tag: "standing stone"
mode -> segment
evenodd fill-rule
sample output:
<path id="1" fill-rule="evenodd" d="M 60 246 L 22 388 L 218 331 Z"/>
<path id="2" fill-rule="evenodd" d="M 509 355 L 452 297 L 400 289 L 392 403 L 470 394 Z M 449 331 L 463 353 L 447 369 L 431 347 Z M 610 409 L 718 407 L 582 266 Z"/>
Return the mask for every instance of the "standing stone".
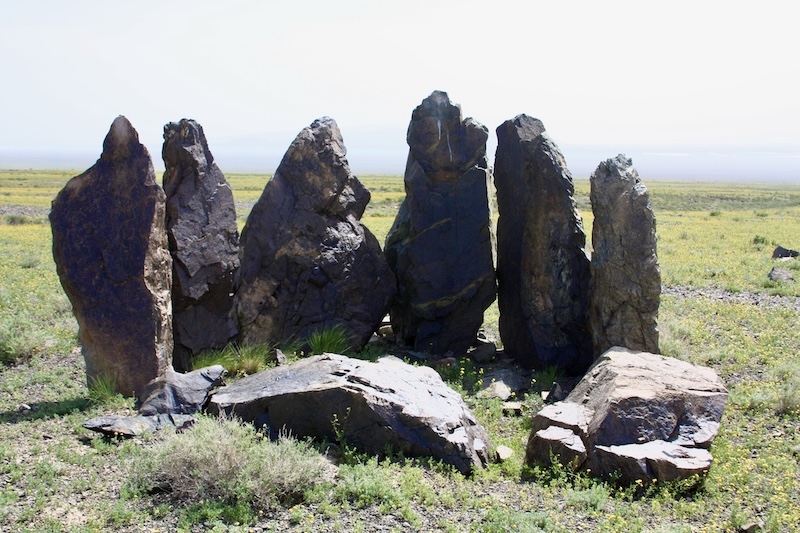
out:
<path id="1" fill-rule="evenodd" d="M 338 325 L 344 328 L 354 348 L 363 347 L 380 324 L 396 291 L 395 281 L 377 240 L 360 221 L 371 194 L 351 172 L 345 156 L 346 152 L 338 126 L 333 119 L 325 117 L 315 121 L 298 135 L 289 148 L 275 174 L 267 184 L 261 197 L 251 211 L 241 237 L 241 260 L 235 306 L 240 326 L 240 337 L 244 342 L 278 344 L 293 340 L 302 341 L 318 330 Z"/>
<path id="2" fill-rule="evenodd" d="M 660 268 L 656 251 L 656 222 L 647 191 L 631 161 L 622 154 L 601 163 L 590 178 L 591 191 L 590 195 L 594 217 L 592 237 L 593 250 L 591 259 L 592 275 L 590 287 L 590 324 L 595 358 L 614 346 L 619 346 L 634 350 L 659 354 L 659 344 L 657 323 L 661 288 Z"/>
<path id="3" fill-rule="evenodd" d="M 497 261 L 499 326 L 505 352 L 525 367 L 541 368 L 556 366 L 573 375 L 582 374 L 592 362 L 592 352 L 587 320 L 590 265 L 585 249 L 585 236 L 581 217 L 576 206 L 572 177 L 559 149 L 546 132 L 541 121 L 523 114 L 497 128 L 498 144 L 495 161 L 495 180 L 498 200 Z"/>
<path id="4" fill-rule="evenodd" d="M 386 240 L 386 256 L 398 279 L 398 296 L 391 310 L 392 329 L 416 350 L 436 354 L 463 354 L 474 343 L 486 309 L 495 298 L 496 286 L 493 265 L 487 185 L 489 178 L 486 155 L 487 128 L 469 118 L 462 120 L 461 107 L 451 103 L 446 93 L 436 90 L 413 111 L 407 135 L 410 149 L 405 174 L 406 196 Z"/>
<path id="5" fill-rule="evenodd" d="M 171 316 L 171 262 L 165 228 L 165 194 L 157 183 L 148 150 L 139 142 L 137 133 L 125 117 L 119 116 L 113 123 L 104 141 L 102 155 L 94 166 L 69 181 L 53 201 L 50 219 L 53 235 L 53 254 L 61 283 L 72 304 L 79 328 L 88 381 L 103 377 L 115 379 L 118 393 L 138 396 L 148 382 L 162 375 L 170 367 L 173 344 Z"/>
<path id="6" fill-rule="evenodd" d="M 192 355 L 209 348 L 220 348 L 236 337 L 237 329 L 232 311 L 234 277 L 239 265 L 239 243 L 233 194 L 224 176 L 214 161 L 201 126 L 196 121 L 183 119 L 178 123 L 165 124 L 162 154 L 166 169 L 163 178 L 167 200 L 166 225 L 173 262 L 173 286 L 172 293 L 175 348 L 173 355 L 175 370 L 190 371 Z"/>

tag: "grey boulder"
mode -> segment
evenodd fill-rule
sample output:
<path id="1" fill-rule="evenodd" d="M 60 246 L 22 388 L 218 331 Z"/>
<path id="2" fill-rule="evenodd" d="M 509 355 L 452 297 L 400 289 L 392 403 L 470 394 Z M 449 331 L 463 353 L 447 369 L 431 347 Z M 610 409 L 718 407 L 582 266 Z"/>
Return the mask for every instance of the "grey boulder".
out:
<path id="1" fill-rule="evenodd" d="M 69 180 L 53 201 L 50 218 L 53 240 L 53 255 L 61 283 L 71 303 L 78 325 L 88 382 L 101 378 L 113 379 L 120 394 L 138 397 L 145 385 L 171 367 L 173 344 L 171 294 L 171 261 L 165 228 L 165 193 L 157 183 L 150 155 L 139 141 L 137 133 L 125 117 L 119 116 L 114 121 L 104 141 L 102 154 L 94 166 Z"/>
<path id="2" fill-rule="evenodd" d="M 167 199 L 166 226 L 173 263 L 173 286 L 172 291 L 174 340 L 173 367 L 181 372 L 191 368 L 191 357 L 205 349 L 222 347 L 237 336 L 237 329 L 232 311 L 234 277 L 239 265 L 239 239 L 234 201 L 232 191 L 210 152 L 202 127 L 196 121 L 184 119 L 177 123 L 170 123 L 164 126 L 162 155 L 165 166 L 163 182 Z"/>
<path id="3" fill-rule="evenodd" d="M 601 163 L 590 178 L 590 195 L 594 217 L 592 236 L 591 279 L 589 293 L 589 321 L 595 355 L 598 356 L 613 346 L 621 346 L 634 350 L 659 353 L 658 315 L 660 302 L 661 278 L 656 246 L 656 220 L 646 188 L 629 158 L 620 155 Z"/>
<path id="4" fill-rule="evenodd" d="M 706 473 L 713 459 L 707 449 L 717 434 L 728 395 L 725 386 L 713 370 L 663 356 L 615 347 L 601 356 L 564 401 L 545 406 L 534 418 L 526 452 L 526 462 L 549 464 L 551 456 L 557 457 L 560 462 L 581 469 L 590 469 L 594 474 L 609 477 L 619 473 L 621 482 L 650 479 L 665 481 Z"/>
<path id="5" fill-rule="evenodd" d="M 411 456 L 431 456 L 455 467 L 465 473 L 488 464 L 490 443 L 485 431 L 465 405 L 460 395 L 448 387 L 430 367 L 415 367 L 389 355 L 373 363 L 333 354 L 324 354 L 252 375 L 214 392 L 207 407 L 209 412 L 233 415 L 262 427 L 266 425 L 273 434 L 285 429 L 298 437 L 310 437 L 335 441 L 340 435 L 350 445 L 363 452 L 382 455 L 388 449 Z"/>
<path id="6" fill-rule="evenodd" d="M 133 437 L 155 432 L 171 426 L 175 427 L 179 430 L 187 429 L 193 425 L 196 419 L 192 415 L 178 414 L 160 414 L 147 416 L 115 416 L 101 417 L 89 420 L 82 424 L 84 428 L 109 436 L 118 437 Z"/>

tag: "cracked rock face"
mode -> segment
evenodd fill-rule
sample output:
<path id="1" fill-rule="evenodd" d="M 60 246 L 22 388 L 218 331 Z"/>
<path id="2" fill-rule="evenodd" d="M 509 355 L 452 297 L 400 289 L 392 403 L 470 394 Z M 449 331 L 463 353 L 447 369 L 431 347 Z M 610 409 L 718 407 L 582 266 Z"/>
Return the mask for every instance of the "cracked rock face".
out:
<path id="1" fill-rule="evenodd" d="M 540 462 L 549 465 L 551 456 L 574 468 L 589 470 L 595 475 L 611 477 L 619 473 L 622 481 L 649 480 L 668 481 L 707 473 L 713 459 L 708 449 L 717 434 L 728 396 L 725 386 L 713 370 L 659 355 L 615 347 L 601 356 L 565 400 L 544 407 L 534 418 L 526 452 L 526 463 Z"/>
<path id="2" fill-rule="evenodd" d="M 365 453 L 383 454 L 389 445 L 393 451 L 412 456 L 430 456 L 452 465 L 464 473 L 487 465 L 491 445 L 485 431 L 468 409 L 460 395 L 446 385 L 435 371 L 428 367 L 415 367 L 391 356 L 384 357 L 375 362 L 362 361 L 335 354 L 324 354 L 255 374 L 213 392 L 208 408 L 208 412 L 234 415 L 259 427 L 267 426 L 274 435 L 285 428 L 295 436 L 336 441 L 341 432 L 347 444 Z"/>
<path id="3" fill-rule="evenodd" d="M 436 90 L 414 110 L 407 134 L 409 153 L 404 179 L 406 195 L 386 240 L 385 249 L 388 261 L 397 278 L 398 295 L 391 309 L 392 329 L 415 350 L 440 355 L 450 352 L 463 355 L 475 341 L 486 308 L 494 301 L 496 288 L 493 264 L 488 187 L 490 180 L 486 157 L 487 128 L 469 118 L 462 120 L 461 107 L 451 103 L 446 93 Z"/>
<path id="4" fill-rule="evenodd" d="M 296 340 L 303 341 L 318 330 L 341 325 L 355 348 L 363 347 L 380 324 L 396 291 L 395 280 L 376 238 L 360 221 L 371 194 L 350 171 L 341 134 L 334 120 L 324 116 L 302 130 L 289 148 L 275 174 L 267 184 L 261 197 L 252 209 L 242 233 L 240 254 L 241 262 L 237 283 L 235 306 L 240 328 L 240 339 L 245 342 L 279 344 Z"/>
<path id="5" fill-rule="evenodd" d="M 630 160 L 622 154 L 600 164 L 590 178 L 591 191 L 590 195 L 594 217 L 593 222 L 589 320 L 595 356 L 599 356 L 613 346 L 621 346 L 634 350 L 659 353 L 658 313 L 660 303 L 661 283 L 660 268 L 656 250 L 656 221 L 647 190 Z"/>
<path id="6" fill-rule="evenodd" d="M 72 305 L 79 328 L 88 381 L 102 377 L 115 378 L 120 394 L 138 396 L 148 382 L 162 375 L 170 367 L 173 344 L 171 316 L 171 262 L 164 223 L 165 215 L 165 194 L 157 183 L 149 153 L 139 141 L 137 133 L 125 117 L 120 116 L 113 123 L 103 143 L 103 153 L 95 165 L 82 174 L 71 179 L 53 201 L 50 219 L 53 236 L 53 254 L 61 283 Z"/>
<path id="7" fill-rule="evenodd" d="M 548 135 L 541 121 L 526 115 L 520 115 L 497 128 L 498 143 L 494 168 L 498 202 L 497 255 L 498 298 L 500 313 L 499 328 L 505 352 L 522 365 L 531 368 L 559 367 L 572 375 L 580 375 L 588 368 L 593 358 L 587 320 L 590 262 L 585 250 L 585 236 L 582 220 L 575 201 L 573 181 L 560 150 Z"/>
<path id="8" fill-rule="evenodd" d="M 224 176 L 216 164 L 210 151 L 202 128 L 196 121 L 183 119 L 178 123 L 165 124 L 162 154 L 165 165 L 163 181 L 167 198 L 166 225 L 173 262 L 173 323 L 175 347 L 173 355 L 173 365 L 177 371 L 189 371 L 191 364 L 191 357 L 205 349 L 223 347 L 238 334 L 233 312 L 233 286 L 235 274 L 239 267 L 239 239 L 233 194 Z"/>

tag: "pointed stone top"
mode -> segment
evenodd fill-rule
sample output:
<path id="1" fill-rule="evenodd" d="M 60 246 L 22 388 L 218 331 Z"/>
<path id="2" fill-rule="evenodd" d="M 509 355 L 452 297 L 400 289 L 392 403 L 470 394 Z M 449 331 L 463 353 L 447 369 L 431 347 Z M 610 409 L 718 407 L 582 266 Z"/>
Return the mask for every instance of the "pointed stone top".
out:
<path id="1" fill-rule="evenodd" d="M 514 125 L 520 130 L 520 136 L 525 140 L 531 140 L 541 135 L 545 132 L 545 127 L 541 120 L 529 116 L 525 114 L 520 114 L 515 117 L 513 121 Z"/>
<path id="2" fill-rule="evenodd" d="M 103 142 L 103 152 L 100 159 L 109 160 L 117 160 L 135 155 L 141 155 L 142 153 L 149 158 L 149 154 L 146 149 L 139 141 L 138 133 L 125 116 L 121 115 L 114 120 L 108 133 Z"/>
<path id="3" fill-rule="evenodd" d="M 426 98 L 422 102 L 413 112 L 412 117 L 412 121 L 416 121 L 426 117 L 431 117 L 443 121 L 458 124 L 462 122 L 462 113 L 460 105 L 451 102 L 446 92 L 435 90 Z"/>
<path id="4" fill-rule="evenodd" d="M 164 143 L 162 147 L 162 157 L 165 162 L 170 161 L 175 164 L 179 161 L 197 169 L 211 166 L 214 162 L 214 158 L 208 146 L 202 126 L 196 121 L 191 119 L 182 119 L 177 123 L 172 122 L 165 125 L 163 135 Z"/>
<path id="5" fill-rule="evenodd" d="M 601 182 L 608 182 L 609 180 L 627 182 L 632 182 L 638 185 L 641 181 L 637 171 L 633 165 L 632 160 L 623 154 L 620 154 L 613 158 L 610 158 L 600 163 L 598 167 L 591 176 L 591 181 L 597 182 L 599 186 Z"/>

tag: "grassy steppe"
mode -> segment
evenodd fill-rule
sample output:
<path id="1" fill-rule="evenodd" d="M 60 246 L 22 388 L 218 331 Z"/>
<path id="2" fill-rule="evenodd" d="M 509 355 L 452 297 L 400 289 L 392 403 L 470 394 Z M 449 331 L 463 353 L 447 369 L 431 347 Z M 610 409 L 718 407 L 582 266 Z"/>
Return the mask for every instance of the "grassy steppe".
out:
<path id="1" fill-rule="evenodd" d="M 619 487 L 567 472 L 523 468 L 521 463 L 530 417 L 543 404 L 537 390 L 523 398 L 524 417 L 505 416 L 499 401 L 480 399 L 471 394 L 482 370 L 466 361 L 443 377 L 464 396 L 497 445 L 504 444 L 516 451 L 512 460 L 469 478 L 427 461 L 394 458 L 380 461 L 358 456 L 342 445 L 339 473 L 323 476 L 312 463 L 320 452 L 300 444 L 274 444 L 211 420 L 196 431 L 128 441 L 102 438 L 81 428 L 84 420 L 100 415 L 132 412 L 132 401 L 86 388 L 71 308 L 59 285 L 50 253 L 50 230 L 45 217 L 52 198 L 74 172 L 0 170 L 0 356 L 6 364 L 0 368 L 0 528 L 4 531 L 244 531 L 251 530 L 364 531 L 383 530 L 500 531 L 736 531 L 752 521 L 773 532 L 800 531 L 800 290 L 797 283 L 779 284 L 768 281 L 765 275 L 776 265 L 791 269 L 800 280 L 800 261 L 779 263 L 769 258 L 775 244 L 800 249 L 800 185 L 648 182 L 658 221 L 659 249 L 664 284 L 675 289 L 661 299 L 662 345 L 666 354 L 713 367 L 727 383 L 732 396 L 712 451 L 716 461 L 703 483 L 645 487 Z M 225 464 L 250 472 L 254 484 L 264 472 L 263 463 L 281 457 L 295 467 L 297 494 L 286 488 L 272 494 L 273 480 L 253 489 L 260 497 L 245 497 L 244 487 L 227 487 L 226 497 L 189 500 L 147 490 L 149 469 L 177 470 L 171 448 L 191 458 L 197 449 L 211 450 L 217 478 L 226 478 Z M 382 242 L 404 195 L 400 177 L 362 176 L 373 196 L 363 220 Z M 234 174 L 229 175 L 242 225 L 269 176 Z M 587 180 L 576 180 L 576 197 L 589 234 L 591 223 Z M 487 315 L 487 328 L 496 328 L 496 308 Z M 276 454 L 268 446 L 288 446 Z"/>

